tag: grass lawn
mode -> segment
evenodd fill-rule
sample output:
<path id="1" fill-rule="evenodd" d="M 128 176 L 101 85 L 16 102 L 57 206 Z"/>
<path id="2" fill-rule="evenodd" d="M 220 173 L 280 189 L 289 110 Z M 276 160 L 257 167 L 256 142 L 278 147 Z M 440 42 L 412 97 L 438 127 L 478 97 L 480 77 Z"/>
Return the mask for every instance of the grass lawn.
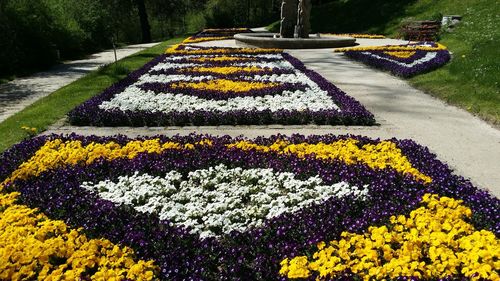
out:
<path id="1" fill-rule="evenodd" d="M 118 61 L 118 67 L 113 64 L 108 65 L 92 72 L 87 75 L 43 98 L 2 122 L 0 125 L 0 152 L 29 136 L 29 131 L 20 128 L 24 126 L 36 128 L 38 132 L 43 131 L 50 125 L 64 117 L 71 109 L 92 97 L 119 80 L 124 78 L 129 72 L 139 68 L 155 57 L 164 52 L 168 45 L 180 43 L 185 37 L 178 37 L 164 42 L 156 46 L 142 51 Z"/>
<path id="2" fill-rule="evenodd" d="M 416 87 L 451 104 L 459 106 L 493 124 L 500 125 L 500 49 L 498 45 L 500 38 L 500 5 L 490 0 L 442 0 L 438 1 L 432 0 L 405 1 L 395 0 L 341 0 L 321 5 L 313 6 L 311 23 L 313 32 L 325 32 L 344 33 L 348 32 L 382 34 L 392 37 L 397 37 L 402 22 L 412 20 L 440 19 L 442 15 L 459 15 L 463 16 L 462 22 L 451 32 L 443 32 L 440 37 L 440 43 L 446 45 L 453 55 L 451 62 L 438 70 L 411 78 L 410 83 Z M 268 26 L 273 32 L 279 30 L 279 21 Z"/>

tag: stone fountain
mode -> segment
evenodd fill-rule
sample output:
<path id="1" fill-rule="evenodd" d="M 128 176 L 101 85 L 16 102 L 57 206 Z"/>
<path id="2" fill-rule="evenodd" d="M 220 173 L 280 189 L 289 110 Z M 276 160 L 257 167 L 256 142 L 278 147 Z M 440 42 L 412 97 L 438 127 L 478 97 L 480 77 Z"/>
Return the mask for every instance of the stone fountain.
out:
<path id="1" fill-rule="evenodd" d="M 352 46 L 356 45 L 356 38 L 346 37 L 330 36 L 321 38 L 318 34 L 310 35 L 310 28 L 311 0 L 282 0 L 281 11 L 281 20 L 280 33 L 276 34 L 267 32 L 263 33 L 241 33 L 234 36 L 237 44 L 241 46 L 251 46 L 263 48 L 303 49 L 318 48 L 332 48 Z"/>

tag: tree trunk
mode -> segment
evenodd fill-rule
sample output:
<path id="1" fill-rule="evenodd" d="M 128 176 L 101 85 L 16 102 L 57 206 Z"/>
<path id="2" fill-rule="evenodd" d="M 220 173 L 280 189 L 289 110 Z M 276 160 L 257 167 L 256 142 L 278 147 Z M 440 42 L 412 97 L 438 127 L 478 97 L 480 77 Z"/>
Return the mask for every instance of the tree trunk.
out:
<path id="1" fill-rule="evenodd" d="M 294 27 L 297 22 L 298 0 L 282 0 L 281 11 L 281 19 L 280 36 L 283 38 L 294 38 Z"/>
<path id="2" fill-rule="evenodd" d="M 142 39 L 141 43 L 150 43 L 151 41 L 151 34 L 149 22 L 144 0 L 135 0 L 138 10 L 140 20 Z"/>

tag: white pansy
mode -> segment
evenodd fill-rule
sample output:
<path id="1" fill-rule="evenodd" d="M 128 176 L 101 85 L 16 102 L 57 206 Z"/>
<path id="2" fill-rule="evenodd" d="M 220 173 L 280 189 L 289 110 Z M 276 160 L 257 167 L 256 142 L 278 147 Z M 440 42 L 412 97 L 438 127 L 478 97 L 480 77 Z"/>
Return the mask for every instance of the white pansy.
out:
<path id="1" fill-rule="evenodd" d="M 278 59 L 282 58 L 282 54 L 228 54 L 227 56 L 239 58 L 255 58 L 260 59 L 258 58 L 269 59 Z M 214 58 L 221 57 L 218 55 L 181 55 L 183 56 L 176 55 L 172 55 L 165 58 L 165 61 L 176 60 L 188 59 L 209 58 Z"/>
<path id="2" fill-rule="evenodd" d="M 265 62 L 252 62 L 254 61 L 249 62 L 231 63 L 230 66 L 233 67 L 251 67 L 251 66 L 263 68 L 270 68 L 289 69 L 293 69 L 293 66 L 289 62 L 284 60 L 279 61 Z M 174 62 L 163 62 L 156 65 L 152 68 L 153 71 L 173 69 L 177 69 L 197 67 L 202 67 L 206 64 L 201 62 L 199 63 L 178 63 Z"/>
<path id="3" fill-rule="evenodd" d="M 265 220 L 278 216 L 286 212 L 295 212 L 313 203 L 319 203 L 332 197 L 343 197 L 349 195 L 362 199 L 367 198 L 367 185 L 361 188 L 350 186 L 346 181 L 326 186 L 317 175 L 304 180 L 296 179 L 294 174 L 259 168 L 251 169 L 234 168 L 230 169 L 222 164 L 217 166 L 190 172 L 185 179 L 177 171 L 171 171 L 163 177 L 135 173 L 131 176 L 120 176 L 116 182 L 107 180 L 96 183 L 84 182 L 81 187 L 96 193 L 102 198 L 118 204 L 132 205 L 139 212 L 158 214 L 160 219 L 191 228 L 192 233 L 198 233 L 202 237 L 217 236 L 234 231 L 244 231 L 249 228 L 262 225 Z"/>

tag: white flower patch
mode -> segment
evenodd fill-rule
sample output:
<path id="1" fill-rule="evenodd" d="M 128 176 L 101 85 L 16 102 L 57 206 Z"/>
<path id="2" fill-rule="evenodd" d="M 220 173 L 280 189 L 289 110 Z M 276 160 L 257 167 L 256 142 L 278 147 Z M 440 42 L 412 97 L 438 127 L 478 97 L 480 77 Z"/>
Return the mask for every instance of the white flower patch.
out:
<path id="1" fill-rule="evenodd" d="M 416 65 L 425 63 L 432 60 L 437 56 L 437 52 L 427 52 L 425 56 L 419 59 L 414 61 L 411 63 L 406 63 L 385 57 L 380 56 L 376 54 L 374 54 L 370 52 L 362 52 L 362 54 L 363 54 L 374 57 L 381 60 L 389 61 L 389 62 L 397 64 L 404 67 L 411 68 L 415 66 Z"/>
<path id="2" fill-rule="evenodd" d="M 238 57 L 245 58 L 252 58 L 277 59 L 282 58 L 282 54 L 228 54 L 227 56 L 231 57 L 240 58 Z M 165 61 L 173 60 L 173 61 L 177 60 L 188 59 L 209 58 L 216 58 L 221 56 L 219 55 L 209 55 L 205 54 L 203 55 L 188 55 L 176 56 L 174 55 L 166 57 Z"/>
<path id="3" fill-rule="evenodd" d="M 175 171 L 171 171 L 164 177 L 157 177 L 145 174 L 119 177 L 117 182 L 106 180 L 95 184 L 86 182 L 82 184 L 83 188 L 98 193 L 100 197 L 118 204 L 132 205 L 139 212 L 158 214 L 160 219 L 191 228 L 191 233 L 199 233 L 201 237 L 219 236 L 235 230 L 242 232 L 249 228 L 262 225 L 265 220 L 278 216 L 286 212 L 295 212 L 313 203 L 320 203 L 332 197 L 338 198 L 350 195 L 360 199 L 367 198 L 367 186 L 360 188 L 342 182 L 331 185 L 324 185 L 321 179 L 317 176 L 302 180 L 296 179 L 293 173 L 279 173 L 269 169 L 246 169 L 238 168 L 230 169 L 222 164 L 217 166 L 190 172 L 184 180 L 181 174 Z"/>
<path id="4" fill-rule="evenodd" d="M 253 96 L 235 97 L 224 100 L 220 100 L 206 99 L 189 95 L 166 93 L 162 93 L 158 94 L 152 91 L 145 91 L 137 87 L 129 87 L 109 101 L 105 101 L 98 107 L 105 110 L 117 109 L 122 110 L 160 112 L 168 113 L 173 112 L 190 112 L 198 110 L 227 112 L 241 110 L 256 110 L 260 111 L 267 110 L 274 112 L 281 110 L 291 110 L 302 111 L 306 110 L 317 111 L 328 109 L 340 111 L 339 107 L 336 105 L 326 91 L 307 89 L 303 91 L 298 90 L 294 92 L 284 91 L 279 95 Z"/>

